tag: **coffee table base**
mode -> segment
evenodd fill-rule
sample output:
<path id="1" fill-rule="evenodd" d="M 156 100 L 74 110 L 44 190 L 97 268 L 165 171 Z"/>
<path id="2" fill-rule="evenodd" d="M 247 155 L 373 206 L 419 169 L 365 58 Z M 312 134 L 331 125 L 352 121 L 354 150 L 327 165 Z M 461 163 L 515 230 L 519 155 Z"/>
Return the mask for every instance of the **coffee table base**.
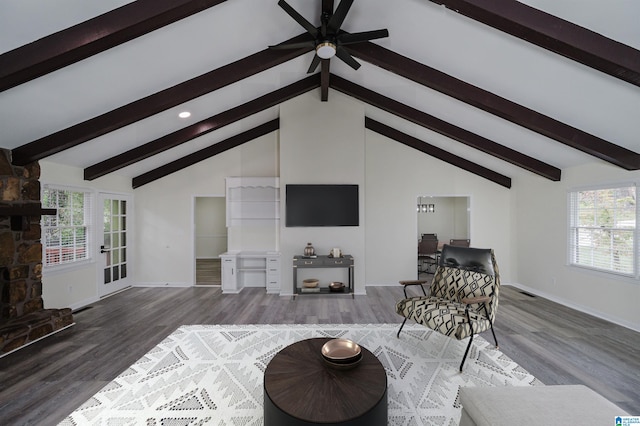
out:
<path id="1" fill-rule="evenodd" d="M 388 417 L 387 391 L 385 391 L 383 397 L 371 410 L 357 418 L 337 423 L 322 423 L 324 425 L 356 426 L 386 426 Z M 265 390 L 264 397 L 264 426 L 303 426 L 316 425 L 320 423 L 313 423 L 296 418 L 280 410 L 271 400 Z"/>

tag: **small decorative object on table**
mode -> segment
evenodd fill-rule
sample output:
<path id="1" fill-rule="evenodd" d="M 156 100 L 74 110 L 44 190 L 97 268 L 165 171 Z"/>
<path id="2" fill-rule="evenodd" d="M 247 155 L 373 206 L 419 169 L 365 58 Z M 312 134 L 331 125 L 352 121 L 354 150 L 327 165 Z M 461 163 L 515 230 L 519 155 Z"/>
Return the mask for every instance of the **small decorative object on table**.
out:
<path id="1" fill-rule="evenodd" d="M 331 282 L 329 285 L 329 291 L 332 292 L 344 292 L 344 284 L 341 282 Z"/>
<path id="2" fill-rule="evenodd" d="M 303 286 L 306 288 L 314 288 L 318 286 L 319 282 L 319 280 L 314 278 L 309 278 L 311 279 L 304 279 L 303 282 Z"/>
<path id="3" fill-rule="evenodd" d="M 321 351 L 323 358 L 327 364 L 333 368 L 340 369 L 350 369 L 356 366 L 362 359 L 361 347 L 356 343 L 347 339 L 338 338 L 330 340 L 323 345 Z"/>
<path id="4" fill-rule="evenodd" d="M 309 242 L 304 249 L 304 256 L 307 257 L 311 257 L 315 255 L 315 250 L 311 242 Z"/>
<path id="5" fill-rule="evenodd" d="M 342 253 L 341 249 L 336 247 L 337 248 L 332 248 L 330 252 L 329 257 L 337 258 L 341 258 L 343 256 Z"/>

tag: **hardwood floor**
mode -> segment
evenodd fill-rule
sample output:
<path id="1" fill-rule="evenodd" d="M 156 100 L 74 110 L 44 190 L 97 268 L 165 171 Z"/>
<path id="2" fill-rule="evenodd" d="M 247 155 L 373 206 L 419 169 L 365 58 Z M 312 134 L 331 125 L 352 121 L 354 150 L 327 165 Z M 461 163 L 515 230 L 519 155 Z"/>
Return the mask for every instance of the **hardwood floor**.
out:
<path id="1" fill-rule="evenodd" d="M 368 287 L 366 296 L 352 298 L 340 296 L 302 296 L 295 299 L 265 294 L 263 289 L 245 289 L 240 295 L 223 295 L 218 287 L 164 288 L 134 288 L 95 303 L 92 307 L 74 314 L 76 325 L 0 359 L 0 425 L 55 425 L 182 324 L 321 323 L 400 323 L 402 318 L 394 313 L 394 302 L 402 297 L 402 289 L 398 286 L 388 287 Z M 501 350 L 546 384 L 585 384 L 632 414 L 640 415 L 640 334 L 538 297 L 530 297 L 511 287 L 503 286 L 497 318 L 496 331 Z M 483 336 L 491 342 L 491 334 Z"/>
<path id="2" fill-rule="evenodd" d="M 221 259 L 196 259 L 196 285 L 221 285 Z"/>

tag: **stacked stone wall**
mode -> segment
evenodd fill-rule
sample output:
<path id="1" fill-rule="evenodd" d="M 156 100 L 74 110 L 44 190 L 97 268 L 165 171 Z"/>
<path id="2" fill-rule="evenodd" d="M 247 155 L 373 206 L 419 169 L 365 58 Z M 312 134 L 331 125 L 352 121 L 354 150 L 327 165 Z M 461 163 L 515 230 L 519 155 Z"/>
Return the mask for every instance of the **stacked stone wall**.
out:
<path id="1" fill-rule="evenodd" d="M 40 168 L 37 162 L 21 167 L 11 165 L 10 150 L 0 150 L 0 206 L 4 212 L 0 216 L 0 354 L 8 352 L 73 323 L 71 309 L 45 310 L 42 298 L 42 254 L 40 214 L 23 215 L 19 213 L 21 209 L 31 207 L 40 208 Z"/>

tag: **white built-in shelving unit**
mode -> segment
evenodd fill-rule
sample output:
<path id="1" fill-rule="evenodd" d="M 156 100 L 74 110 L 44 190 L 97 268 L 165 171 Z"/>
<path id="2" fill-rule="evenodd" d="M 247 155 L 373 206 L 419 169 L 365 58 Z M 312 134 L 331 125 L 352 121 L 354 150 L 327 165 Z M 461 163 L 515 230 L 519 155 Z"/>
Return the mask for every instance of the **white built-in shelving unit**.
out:
<path id="1" fill-rule="evenodd" d="M 279 205 L 280 199 L 279 182 L 279 178 L 275 177 L 228 177 L 226 180 L 226 213 L 227 227 L 247 225 L 261 225 L 274 224 L 279 218 Z"/>

